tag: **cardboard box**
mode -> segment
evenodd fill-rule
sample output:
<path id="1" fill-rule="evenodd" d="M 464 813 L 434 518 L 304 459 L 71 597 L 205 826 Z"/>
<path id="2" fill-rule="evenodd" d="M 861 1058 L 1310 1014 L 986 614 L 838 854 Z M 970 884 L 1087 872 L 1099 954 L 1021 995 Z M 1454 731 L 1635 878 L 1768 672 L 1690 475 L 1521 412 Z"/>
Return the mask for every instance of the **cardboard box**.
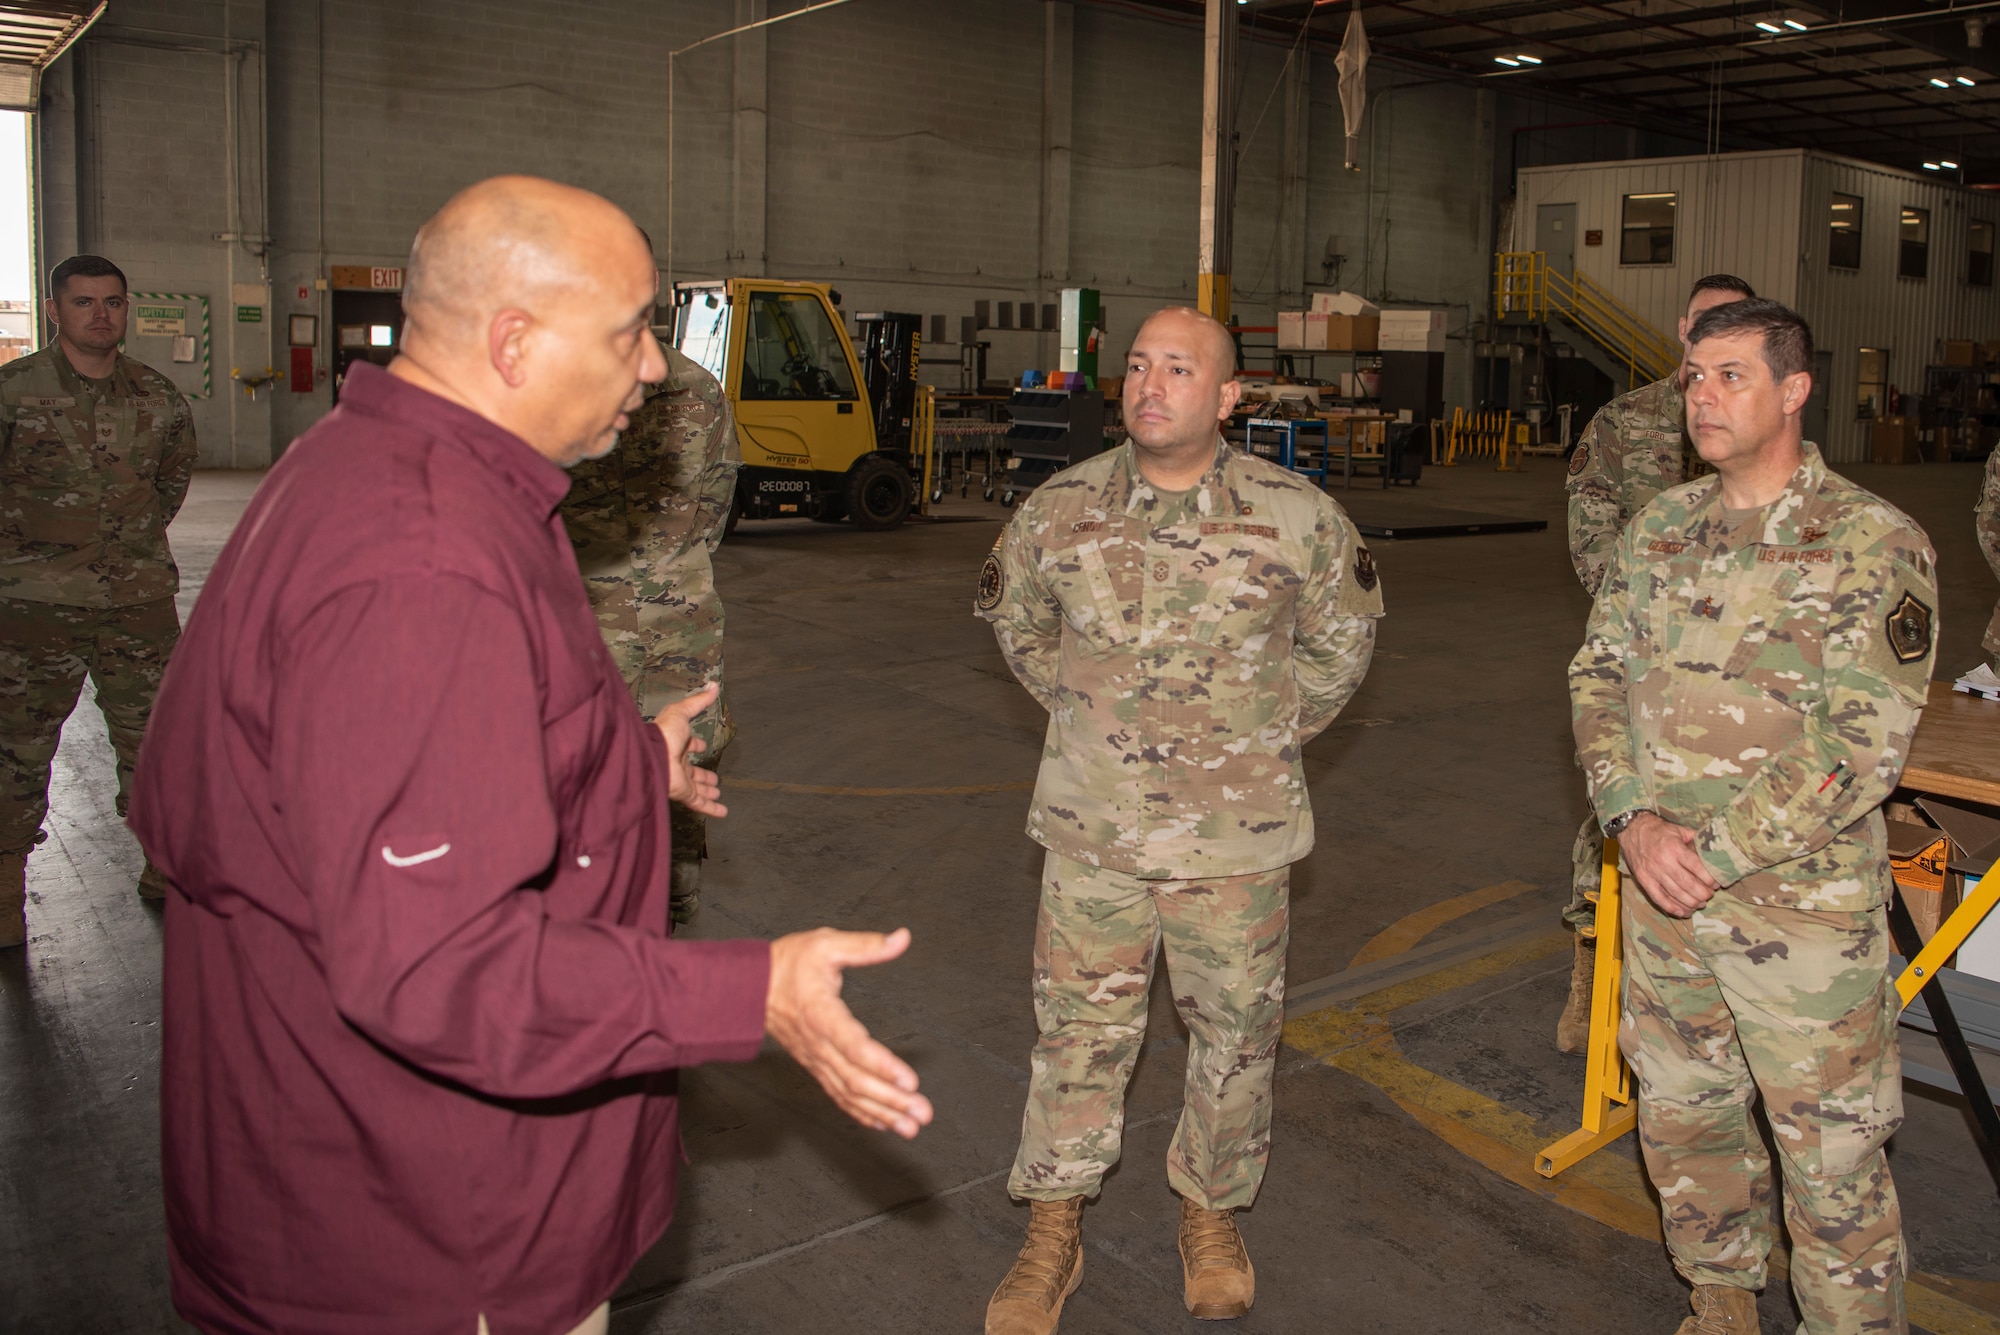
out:
<path id="1" fill-rule="evenodd" d="M 1915 419 L 1898 416 L 1876 418 L 1870 430 L 1871 462 L 1883 464 L 1906 464 L 1919 462 L 1918 425 Z"/>
<path id="2" fill-rule="evenodd" d="M 1915 821 L 1892 819 L 1887 821 L 1888 845 L 1892 873 L 1897 889 L 1917 926 L 1921 939 L 1927 943 L 1958 901 L 1953 892 L 1947 905 L 1947 889 L 1957 879 L 1948 873 L 1950 838 L 1942 831 Z"/>
<path id="3" fill-rule="evenodd" d="M 1360 315 L 1374 315 L 1379 313 L 1379 307 L 1358 295 L 1346 292 L 1332 293 L 1317 293 L 1313 295 L 1311 309 L 1321 314 Z"/>
<path id="4" fill-rule="evenodd" d="M 1444 334 L 1440 331 L 1420 335 L 1382 334 L 1377 350 L 1434 353 L 1441 353 L 1446 350 Z"/>
<path id="5" fill-rule="evenodd" d="M 1989 872 L 2000 853 L 2000 819 L 1983 810 L 1934 797 L 1923 797 L 1916 804 L 1950 841 L 1946 891 L 1950 895 L 1955 881 L 1962 879 L 1968 885 Z M 1953 965 L 1960 971 L 2000 982 L 2000 912 L 1994 912 L 1969 935 L 1956 954 Z M 1945 911 L 1956 906 L 1955 900 Z"/>
<path id="6" fill-rule="evenodd" d="M 1374 351 L 1379 347 L 1380 321 L 1379 316 L 1330 314 L 1322 317 L 1326 322 L 1325 347 L 1333 351 Z"/>
<path id="7" fill-rule="evenodd" d="M 1306 311 L 1279 311 L 1277 317 L 1277 328 L 1276 345 L 1279 350 L 1301 350 L 1305 348 L 1305 325 Z"/>
<path id="8" fill-rule="evenodd" d="M 1978 346 L 1973 340 L 1956 340 L 1949 339 L 1941 341 L 1941 355 L 1940 364 L 1949 366 L 1970 367 L 1977 364 L 1977 352 Z"/>
<path id="9" fill-rule="evenodd" d="M 2000 368 L 2000 339 L 1982 341 L 1979 346 L 1981 363 L 1990 368 Z"/>
<path id="10" fill-rule="evenodd" d="M 1400 336 L 1417 336 L 1433 332 L 1442 333 L 1445 328 L 1445 312 L 1440 309 L 1418 309 L 1414 310 L 1385 310 L 1381 312 L 1382 329 L 1385 334 L 1394 333 Z"/>

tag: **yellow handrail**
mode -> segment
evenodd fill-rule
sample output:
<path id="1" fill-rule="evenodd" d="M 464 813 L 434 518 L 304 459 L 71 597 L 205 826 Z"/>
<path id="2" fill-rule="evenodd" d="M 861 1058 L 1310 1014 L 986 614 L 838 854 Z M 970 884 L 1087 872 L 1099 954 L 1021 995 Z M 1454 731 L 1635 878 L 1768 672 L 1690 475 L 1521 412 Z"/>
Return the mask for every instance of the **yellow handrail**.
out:
<path id="1" fill-rule="evenodd" d="M 1630 387 L 1667 376 L 1680 364 L 1680 346 L 1585 274 L 1567 275 L 1549 267 L 1544 252 L 1502 252 L 1495 256 L 1495 309 L 1498 316 L 1519 315 L 1539 321 L 1551 314 L 1563 315 L 1625 364 Z"/>

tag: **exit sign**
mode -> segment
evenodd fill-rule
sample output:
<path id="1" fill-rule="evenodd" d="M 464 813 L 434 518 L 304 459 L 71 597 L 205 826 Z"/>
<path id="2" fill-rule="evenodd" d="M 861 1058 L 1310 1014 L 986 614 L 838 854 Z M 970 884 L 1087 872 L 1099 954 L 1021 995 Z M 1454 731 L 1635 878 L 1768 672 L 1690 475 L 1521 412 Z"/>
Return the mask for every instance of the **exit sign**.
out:
<path id="1" fill-rule="evenodd" d="M 337 290 L 400 291 L 404 284 L 404 271 L 402 267 L 347 265 L 334 265 L 331 270 L 331 286 Z"/>

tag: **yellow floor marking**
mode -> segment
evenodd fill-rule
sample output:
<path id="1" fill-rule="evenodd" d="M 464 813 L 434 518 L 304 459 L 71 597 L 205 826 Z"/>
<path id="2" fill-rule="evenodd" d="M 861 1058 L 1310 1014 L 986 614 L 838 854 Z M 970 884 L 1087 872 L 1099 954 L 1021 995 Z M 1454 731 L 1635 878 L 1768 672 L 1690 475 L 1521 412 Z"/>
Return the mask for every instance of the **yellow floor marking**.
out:
<path id="1" fill-rule="evenodd" d="M 1351 960 L 1348 967 L 1352 968 L 1410 950 L 1426 936 L 1445 924 L 1483 908 L 1533 890 L 1532 884 L 1515 879 L 1500 884 L 1465 893 L 1407 915 L 1369 940 Z"/>
<path id="2" fill-rule="evenodd" d="M 1624 1155 L 1598 1154 L 1550 1180 L 1534 1172 L 1535 1155 L 1559 1130 L 1415 1064 L 1402 1053 L 1388 1021 L 1395 1012 L 1568 949 L 1572 938 L 1566 930 L 1554 928 L 1545 936 L 1308 1014 L 1285 1025 L 1284 1040 L 1291 1046 L 1377 1087 L 1417 1122 L 1459 1152 L 1516 1185 L 1634 1237 L 1657 1243 L 1663 1241 L 1658 1207 L 1639 1165 Z M 1912 1273 L 1904 1289 L 1910 1320 L 1937 1335 L 2000 1335 L 2000 1320 L 1984 1311 L 2000 1287 Z M 1405 951 L 1422 939 L 1423 931 L 1405 931 L 1405 924 L 1429 914 L 1438 924 L 1460 915 L 1437 912 L 1458 900 L 1419 911 L 1378 935 L 1369 945 L 1402 931 Z M 1770 1283 L 1784 1283 L 1788 1259 L 1781 1245 L 1769 1258 Z M 1498 886 L 1459 897 L 1465 900 L 1507 888 Z"/>
<path id="3" fill-rule="evenodd" d="M 863 787 L 805 784 L 724 776 L 724 792 L 731 787 L 753 791 L 816 795 L 866 797 L 929 796 L 960 796 L 1031 790 L 1037 781 L 1030 779 L 978 785 L 911 787 Z"/>

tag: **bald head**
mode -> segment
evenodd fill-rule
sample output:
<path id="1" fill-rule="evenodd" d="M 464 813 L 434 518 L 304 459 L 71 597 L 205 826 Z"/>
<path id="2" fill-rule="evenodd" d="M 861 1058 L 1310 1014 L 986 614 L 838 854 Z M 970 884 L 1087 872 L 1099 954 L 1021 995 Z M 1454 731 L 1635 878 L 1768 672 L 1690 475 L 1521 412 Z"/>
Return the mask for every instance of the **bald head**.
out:
<path id="1" fill-rule="evenodd" d="M 1213 364 L 1225 378 L 1234 372 L 1237 348 L 1232 337 L 1222 322 L 1197 309 L 1188 307 L 1167 307 L 1156 312 L 1142 325 L 1133 345 L 1137 348 L 1147 345 L 1149 332 L 1154 335 L 1153 341 L 1168 333 L 1183 339 L 1191 338 L 1204 347 L 1204 364 Z M 1164 327 L 1154 330 L 1156 322 Z"/>
<path id="2" fill-rule="evenodd" d="M 505 427 L 561 465 L 608 451 L 624 423 L 623 411 L 638 404 L 641 383 L 664 376 L 664 361 L 648 330 L 658 284 L 649 247 L 637 226 L 617 206 L 590 192 L 538 178 L 506 175 L 481 182 L 456 193 L 417 233 L 406 272 L 404 353 L 390 370 Z"/>

